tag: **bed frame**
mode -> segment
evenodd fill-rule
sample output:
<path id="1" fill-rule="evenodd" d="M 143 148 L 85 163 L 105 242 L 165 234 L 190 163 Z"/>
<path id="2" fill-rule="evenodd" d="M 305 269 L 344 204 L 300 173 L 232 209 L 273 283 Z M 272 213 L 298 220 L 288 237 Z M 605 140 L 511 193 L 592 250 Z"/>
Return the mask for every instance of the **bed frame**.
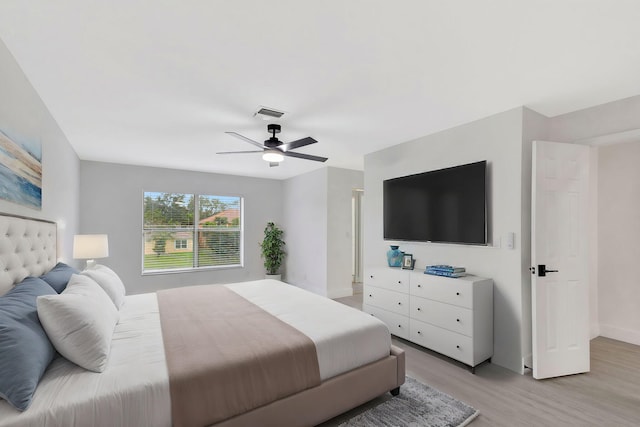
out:
<path id="1" fill-rule="evenodd" d="M 55 222 L 0 213 L 0 295 L 4 295 L 27 276 L 40 276 L 55 266 L 57 249 L 57 228 Z"/>
<path id="2" fill-rule="evenodd" d="M 405 355 L 402 349 L 392 346 L 390 355 L 386 358 L 330 379 L 315 387 L 274 402 L 224 421 L 215 425 L 223 427 L 238 427 L 250 425 L 271 426 L 311 426 L 319 424 L 358 406 L 387 392 L 395 396 L 400 393 L 400 386 L 405 382 Z"/>
<path id="3" fill-rule="evenodd" d="M 405 355 L 402 349 L 392 346 L 388 357 L 327 380 L 318 386 L 287 397 L 218 423 L 217 426 L 226 427 L 253 425 L 270 426 L 307 426 L 319 424 L 362 404 L 387 392 L 397 395 L 405 379 Z M 0 213 L 0 295 L 4 294 L 26 277 L 42 275 L 56 264 L 56 226 L 55 222 Z"/>

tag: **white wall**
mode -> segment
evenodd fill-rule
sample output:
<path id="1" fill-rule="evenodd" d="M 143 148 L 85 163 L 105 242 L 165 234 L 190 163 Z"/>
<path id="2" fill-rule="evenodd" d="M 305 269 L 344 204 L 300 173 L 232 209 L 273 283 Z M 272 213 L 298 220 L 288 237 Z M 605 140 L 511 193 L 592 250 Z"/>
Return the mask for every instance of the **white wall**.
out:
<path id="1" fill-rule="evenodd" d="M 522 184 L 523 168 L 523 108 L 517 108 L 512 110 L 370 154 L 365 157 L 364 246 L 364 268 L 386 266 L 385 254 L 390 244 L 398 243 L 401 249 L 414 255 L 417 269 L 423 269 L 428 264 L 443 263 L 465 266 L 469 273 L 494 279 L 494 354 L 492 362 L 522 373 L 523 307 L 523 263 L 529 262 L 523 258 L 522 242 L 523 224 L 522 213 L 524 197 L 531 197 Z M 495 246 L 475 246 L 448 244 L 397 242 L 385 241 L 382 236 L 383 180 L 396 177 L 473 162 L 488 160 L 488 200 L 490 240 Z M 508 232 L 514 232 L 516 237 L 516 248 L 512 250 L 497 246 Z"/>
<path id="2" fill-rule="evenodd" d="M 600 218 L 607 210 L 607 204 L 600 199 L 612 196 L 602 185 L 617 178 L 608 176 L 609 173 L 618 173 L 612 168 L 604 168 L 600 158 L 603 152 L 616 149 L 612 147 L 594 147 L 591 165 L 592 192 L 590 206 L 590 224 L 596 224 L 590 231 L 591 250 L 590 259 L 590 292 L 591 332 L 592 337 L 600 335 L 639 344 L 640 327 L 632 321 L 626 325 L 611 322 L 607 307 L 618 306 L 619 312 L 615 315 L 620 319 L 634 319 L 636 309 L 627 311 L 627 295 L 633 295 L 638 285 L 627 280 L 615 280 L 606 272 L 609 268 L 607 258 L 603 255 L 606 250 L 613 251 L 616 255 L 625 251 L 624 247 L 612 247 L 607 243 L 609 239 L 606 230 L 616 224 L 610 224 L 611 217 Z M 609 135 L 615 135 L 640 129 L 640 95 L 550 118 L 549 140 L 563 142 L 583 142 Z M 628 161 L 636 164 L 640 164 L 640 157 L 636 151 L 628 150 Z M 628 188 L 632 193 L 638 189 L 637 181 L 626 181 L 621 188 Z M 625 224 L 618 222 L 617 226 L 632 230 L 637 219 Z M 633 262 L 624 268 L 631 270 L 636 267 Z"/>
<path id="3" fill-rule="evenodd" d="M 631 143 L 619 144 L 599 148 L 598 163 L 599 170 L 598 181 L 599 198 L 598 213 L 599 245 L 598 257 L 599 267 L 598 280 L 600 284 L 598 295 L 600 330 L 602 335 L 640 345 L 640 282 L 636 267 L 640 258 L 640 166 L 640 141 Z"/>
<path id="4" fill-rule="evenodd" d="M 267 222 L 282 223 L 282 181 L 177 170 L 86 161 L 82 161 L 80 167 L 81 184 L 80 188 L 82 216 L 80 226 L 82 233 L 105 233 L 109 235 L 110 257 L 99 262 L 111 267 L 120 274 L 130 294 L 149 292 L 177 286 L 256 280 L 264 277 L 265 272 L 259 246 Z M 154 191 L 243 196 L 244 200 L 244 267 L 160 275 L 142 275 L 142 237 L 143 191 Z"/>
<path id="5" fill-rule="evenodd" d="M 522 190 L 521 209 L 522 213 L 521 236 L 520 242 L 515 243 L 521 247 L 522 253 L 521 275 L 522 285 L 522 333 L 521 340 L 522 352 L 525 366 L 532 367 L 532 312 L 531 273 L 529 269 L 531 265 L 531 213 L 532 199 L 531 195 L 532 181 L 532 141 L 537 140 L 548 140 L 549 121 L 547 117 L 527 108 L 523 108 L 522 169 Z"/>
<path id="6" fill-rule="evenodd" d="M 79 266 L 72 258 L 73 235 L 78 232 L 79 222 L 79 160 L 75 152 L 40 98 L 25 76 L 4 44 L 0 40 L 0 129 L 12 135 L 18 135 L 28 140 L 39 140 L 42 145 L 42 209 L 38 210 L 5 201 L 0 199 L 0 211 L 7 213 L 56 221 L 58 225 L 58 258 L 69 264 Z"/>
<path id="7" fill-rule="evenodd" d="M 352 205 L 353 189 L 362 189 L 364 185 L 364 173 L 360 171 L 329 167 L 328 171 L 327 230 L 327 297 L 334 298 L 349 296 L 353 294 L 352 279 L 352 269 L 353 265 L 352 252 Z"/>
<path id="8" fill-rule="evenodd" d="M 559 142 L 571 142 L 640 128 L 640 95 L 620 100 L 561 115 L 551 118 L 549 135 L 551 140 Z"/>
<path id="9" fill-rule="evenodd" d="M 289 283 L 327 297 L 327 256 L 328 240 L 327 236 L 328 168 L 322 168 L 317 170 L 285 180 L 283 191 L 283 221 L 287 254 L 285 262 L 285 280 Z"/>
<path id="10" fill-rule="evenodd" d="M 598 180 L 599 173 L 597 148 L 591 147 L 589 170 L 589 203 L 588 222 L 589 228 L 588 232 L 589 246 L 589 266 L 588 270 L 589 292 L 590 328 L 590 338 L 592 339 L 600 335 L 599 304 L 599 279 L 598 281 L 599 269 L 598 255 L 599 249 L 599 228 L 598 211 L 599 199 Z"/>
<path id="11" fill-rule="evenodd" d="M 352 189 L 363 187 L 363 172 L 331 167 L 327 167 L 291 178 L 284 182 L 284 226 L 287 251 L 285 280 L 289 283 L 327 297 L 334 298 L 352 295 L 352 263 L 351 254 L 352 246 L 351 235 Z"/>

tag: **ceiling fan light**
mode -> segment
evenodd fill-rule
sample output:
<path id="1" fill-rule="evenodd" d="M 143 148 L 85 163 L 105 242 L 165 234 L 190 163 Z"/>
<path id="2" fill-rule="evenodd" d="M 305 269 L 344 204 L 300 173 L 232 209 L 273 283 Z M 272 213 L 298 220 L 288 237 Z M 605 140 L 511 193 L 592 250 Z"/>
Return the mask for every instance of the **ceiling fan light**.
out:
<path id="1" fill-rule="evenodd" d="M 284 160 L 284 156 L 282 154 L 275 150 L 266 150 L 263 155 L 262 157 L 264 161 L 271 162 L 281 162 Z"/>

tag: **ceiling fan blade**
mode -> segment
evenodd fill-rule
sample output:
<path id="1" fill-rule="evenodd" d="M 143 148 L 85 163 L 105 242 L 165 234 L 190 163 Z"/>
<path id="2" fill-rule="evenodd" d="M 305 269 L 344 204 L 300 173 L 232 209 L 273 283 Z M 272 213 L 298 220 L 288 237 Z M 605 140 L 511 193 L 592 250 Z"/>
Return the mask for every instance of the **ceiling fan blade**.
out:
<path id="1" fill-rule="evenodd" d="M 308 137 L 297 140 L 284 144 L 279 147 L 280 148 L 284 151 L 287 151 L 301 147 L 312 144 L 317 143 L 318 141 L 311 137 Z"/>
<path id="2" fill-rule="evenodd" d="M 290 151 L 283 151 L 282 154 L 286 156 L 315 161 L 324 162 L 329 159 L 323 157 L 315 156 L 306 154 L 298 153 Z"/>
<path id="3" fill-rule="evenodd" d="M 227 134 L 233 136 L 251 144 L 264 149 L 264 145 L 246 137 L 235 132 L 224 132 Z"/>
<path id="4" fill-rule="evenodd" d="M 222 152 L 218 152 L 215 154 L 232 154 L 251 153 L 262 153 L 265 151 L 263 150 L 257 150 L 253 151 L 240 151 Z"/>
<path id="5" fill-rule="evenodd" d="M 271 167 L 275 167 L 279 166 L 279 162 L 269 162 L 269 166 Z"/>

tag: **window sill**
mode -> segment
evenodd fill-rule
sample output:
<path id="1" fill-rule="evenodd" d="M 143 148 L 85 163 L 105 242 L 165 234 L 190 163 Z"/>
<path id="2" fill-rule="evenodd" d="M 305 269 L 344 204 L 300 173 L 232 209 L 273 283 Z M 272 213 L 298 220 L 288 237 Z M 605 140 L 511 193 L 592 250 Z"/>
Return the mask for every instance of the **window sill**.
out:
<path id="1" fill-rule="evenodd" d="M 236 265 L 214 266 L 207 267 L 189 268 L 170 269 L 154 270 L 142 271 L 141 275 L 144 276 L 162 275 L 171 274 L 177 274 L 199 272 L 211 271 L 233 269 L 243 268 L 243 264 L 234 264 Z"/>

